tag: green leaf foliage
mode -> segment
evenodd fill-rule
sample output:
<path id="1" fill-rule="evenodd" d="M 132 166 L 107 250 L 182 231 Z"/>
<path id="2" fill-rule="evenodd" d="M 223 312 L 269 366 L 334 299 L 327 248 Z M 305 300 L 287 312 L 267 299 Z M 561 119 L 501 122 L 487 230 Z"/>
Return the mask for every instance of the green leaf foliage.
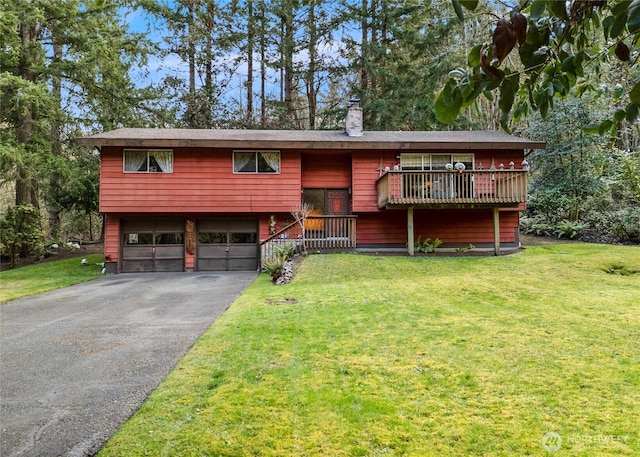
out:
<path id="1" fill-rule="evenodd" d="M 436 99 L 435 106 L 436 115 L 438 120 L 446 124 L 453 122 L 457 117 L 462 107 L 463 98 L 459 87 L 454 80 L 450 79 L 445 86 L 445 88 L 438 95 Z"/>
<path id="2" fill-rule="evenodd" d="M 532 19 L 536 20 L 543 16 L 543 15 L 545 11 L 547 1 L 545 0 L 534 0 L 531 5 L 530 14 L 530 15 Z"/>
<path id="3" fill-rule="evenodd" d="M 0 223 L 0 253 L 9 257 L 11 268 L 15 267 L 19 257 L 25 257 L 29 255 L 40 253 L 44 246 L 43 239 L 40 215 L 38 209 L 32 205 L 28 204 L 22 205 L 10 206 L 5 210 Z"/>
<path id="4" fill-rule="evenodd" d="M 461 21 L 465 21 L 464 14 L 462 7 L 468 10 L 472 12 L 476 10 L 479 4 L 479 0 L 451 0 L 456 15 Z"/>
<path id="5" fill-rule="evenodd" d="M 477 67 L 480 65 L 481 57 L 480 53 L 481 51 L 482 45 L 475 45 L 471 50 L 468 55 L 468 57 L 467 61 L 469 66 L 473 67 Z"/>
<path id="6" fill-rule="evenodd" d="M 640 104 L 640 81 L 633 86 L 629 93 L 629 97 L 632 103 Z"/>
<path id="7" fill-rule="evenodd" d="M 628 7 L 628 31 L 633 34 L 636 34 L 640 32 L 640 0 L 633 0 Z"/>
<path id="8" fill-rule="evenodd" d="M 491 16 L 495 27 L 484 36 L 490 43 L 472 43 L 466 61 L 471 69 L 469 73 L 482 75 L 482 81 L 474 81 L 474 86 L 482 86 L 481 92 L 491 98 L 490 91 L 499 90 L 502 127 L 508 129 L 509 122 L 504 113 L 511 112 L 514 119 L 522 120 L 525 115 L 538 111 L 545 117 L 554 104 L 554 99 L 567 97 L 572 94 L 583 96 L 588 93 L 596 93 L 623 104 L 610 112 L 611 124 L 603 121 L 598 123 L 598 132 L 617 134 L 619 123 L 632 122 L 637 119 L 637 106 L 640 102 L 640 68 L 637 64 L 640 54 L 640 0 L 626 0 L 606 2 L 571 2 L 534 0 L 529 2 L 520 2 L 520 10 L 509 12 L 496 8 L 486 16 Z M 597 84 L 600 77 L 609 71 L 623 75 L 615 84 Z M 443 87 L 437 97 L 456 96 L 455 91 L 450 87 Z M 454 110 L 444 108 L 457 107 L 457 102 L 446 103 L 441 99 L 439 105 L 450 115 Z M 463 95 L 465 107 L 476 92 L 465 90 Z M 490 88 L 489 79 L 496 79 L 500 83 Z M 596 128 L 588 127 L 585 131 L 594 132 Z M 515 85 L 511 78 L 518 75 Z M 527 101 L 517 99 L 524 96 Z"/>
<path id="9" fill-rule="evenodd" d="M 475 11 L 477 8 L 479 4 L 479 0 L 460 0 L 460 4 L 465 8 L 470 11 Z"/>
<path id="10" fill-rule="evenodd" d="M 462 21 L 464 21 L 464 14 L 462 8 L 462 4 L 461 0 L 452 0 L 452 5 L 453 3 L 454 10 L 458 18 Z"/>
<path id="11" fill-rule="evenodd" d="M 630 103 L 626 108 L 626 119 L 630 124 L 634 124 L 639 118 L 639 105 L 636 103 Z"/>
<path id="12" fill-rule="evenodd" d="M 560 19 L 564 19 L 568 18 L 565 1 L 547 1 L 546 3 L 548 11 L 555 17 Z"/>
<path id="13" fill-rule="evenodd" d="M 626 221 L 638 221 L 640 214 L 636 209 L 640 203 L 638 188 L 639 179 L 636 171 L 640 169 L 640 151 L 625 146 L 616 139 L 617 132 L 624 127 L 624 121 L 620 120 L 626 113 L 620 109 L 614 111 L 610 119 L 604 117 L 608 114 L 602 108 L 606 101 L 589 94 L 579 98 L 572 96 L 556 101 L 555 106 L 548 111 L 546 120 L 542 120 L 537 113 L 529 118 L 529 126 L 520 133 L 546 141 L 546 149 L 533 151 L 528 159 L 532 165 L 530 176 L 529 200 L 527 206 L 527 218 L 534 223 L 532 227 L 533 233 L 540 231 L 549 235 L 565 235 L 571 226 L 582 227 L 580 235 L 591 236 L 593 240 L 624 241 L 640 240 L 640 225 L 631 229 Z"/>

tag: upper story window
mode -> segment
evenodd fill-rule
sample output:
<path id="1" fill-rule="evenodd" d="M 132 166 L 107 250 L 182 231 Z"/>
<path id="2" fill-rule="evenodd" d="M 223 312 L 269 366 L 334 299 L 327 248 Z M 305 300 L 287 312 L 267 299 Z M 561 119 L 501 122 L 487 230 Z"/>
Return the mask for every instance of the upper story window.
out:
<path id="1" fill-rule="evenodd" d="M 124 150 L 124 172 L 154 173 L 172 173 L 173 169 L 173 150 Z"/>
<path id="2" fill-rule="evenodd" d="M 448 164 L 454 165 L 459 162 L 463 163 L 466 169 L 470 170 L 473 169 L 474 162 L 474 158 L 473 154 L 422 154 L 416 153 L 414 154 L 401 154 L 401 170 L 435 171 L 446 170 Z"/>
<path id="3" fill-rule="evenodd" d="M 233 151 L 233 169 L 234 173 L 280 173 L 280 151 Z"/>

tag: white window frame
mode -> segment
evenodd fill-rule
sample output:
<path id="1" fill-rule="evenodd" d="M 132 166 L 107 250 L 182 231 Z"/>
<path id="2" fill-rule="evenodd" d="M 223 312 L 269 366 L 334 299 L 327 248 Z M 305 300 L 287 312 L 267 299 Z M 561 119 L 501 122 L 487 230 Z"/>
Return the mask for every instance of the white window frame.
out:
<path id="1" fill-rule="evenodd" d="M 249 175 L 262 174 L 269 175 L 280 174 L 281 172 L 282 159 L 280 150 L 234 150 L 232 154 L 233 163 L 232 168 L 234 174 Z M 258 155 L 263 153 L 278 154 L 277 162 L 277 170 L 272 172 L 266 171 L 260 171 L 258 168 Z M 247 154 L 255 154 L 255 165 L 256 171 L 241 171 L 237 168 L 236 159 L 236 153 Z M 267 163 L 272 169 L 273 167 L 268 162 Z M 264 155 L 263 158 L 264 161 Z"/>
<path id="2" fill-rule="evenodd" d="M 162 174 L 173 173 L 174 161 L 174 155 L 172 149 L 123 149 L 123 173 L 133 173 L 156 174 Z M 146 153 L 146 160 L 147 169 L 142 171 L 136 170 L 127 170 L 127 152 Z M 169 170 L 160 170 L 162 171 L 155 170 L 151 170 L 150 161 L 150 157 L 154 156 L 154 160 L 159 160 L 153 154 L 158 152 L 170 154 L 170 161 Z M 141 163 L 138 168 L 143 164 Z"/>
<path id="3" fill-rule="evenodd" d="M 413 153 L 403 153 L 400 157 L 400 161 L 401 169 L 407 169 L 402 166 L 403 158 L 405 156 L 409 157 L 410 156 L 421 156 L 421 170 L 408 170 L 411 171 L 434 171 L 432 167 L 432 156 L 439 156 L 448 155 L 450 159 L 450 162 L 453 166 L 459 160 L 460 156 L 465 156 L 467 157 L 471 156 L 472 169 L 475 169 L 475 153 L 451 152 L 442 152 L 424 153 L 417 152 Z"/>

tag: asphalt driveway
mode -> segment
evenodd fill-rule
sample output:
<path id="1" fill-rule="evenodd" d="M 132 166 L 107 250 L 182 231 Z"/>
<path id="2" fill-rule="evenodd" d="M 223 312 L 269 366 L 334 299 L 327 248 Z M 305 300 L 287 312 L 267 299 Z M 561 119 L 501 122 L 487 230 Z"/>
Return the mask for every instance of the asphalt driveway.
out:
<path id="1" fill-rule="evenodd" d="M 87 456 L 96 453 L 124 421 L 130 417 L 208 327 L 256 277 L 256 272 L 158 273 L 114 275 L 29 298 L 17 300 L 0 306 L 0 456 Z"/>

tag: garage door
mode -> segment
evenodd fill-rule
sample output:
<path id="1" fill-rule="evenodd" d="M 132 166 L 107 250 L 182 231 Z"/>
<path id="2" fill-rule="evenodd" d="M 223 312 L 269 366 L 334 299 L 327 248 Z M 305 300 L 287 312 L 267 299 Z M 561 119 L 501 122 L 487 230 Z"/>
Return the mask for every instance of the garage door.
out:
<path id="1" fill-rule="evenodd" d="M 152 272 L 183 271 L 185 263 L 184 258 L 184 219 L 167 218 L 165 219 L 125 219 L 122 223 L 123 240 L 122 245 L 122 259 L 121 272 Z"/>
<path id="2" fill-rule="evenodd" d="M 196 268 L 200 271 L 245 270 L 256 270 L 258 266 L 258 224 L 256 219 L 199 219 L 197 223 L 198 237 L 197 260 Z"/>

